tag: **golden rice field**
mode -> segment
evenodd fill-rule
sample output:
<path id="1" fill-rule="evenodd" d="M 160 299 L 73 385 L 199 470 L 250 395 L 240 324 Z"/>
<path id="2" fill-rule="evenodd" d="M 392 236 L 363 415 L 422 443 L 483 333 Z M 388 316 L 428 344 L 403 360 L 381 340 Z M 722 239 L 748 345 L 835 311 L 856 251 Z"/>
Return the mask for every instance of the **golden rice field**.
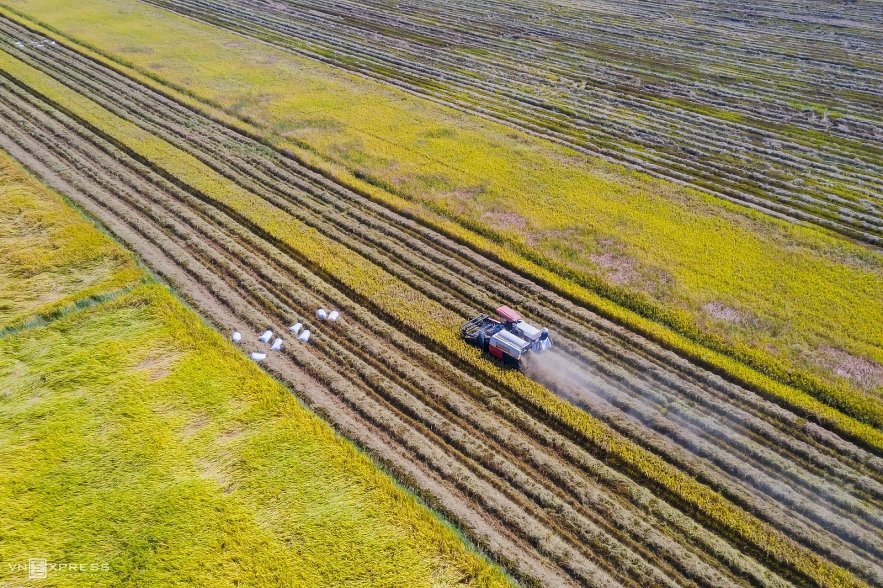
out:
<path id="1" fill-rule="evenodd" d="M 128 253 L 2 154 L 2 193 L 5 214 L 1 222 L 5 248 L 31 255 L 4 257 L 10 282 L 17 285 L 16 310 L 23 326 L 0 337 L 0 414 L 3 454 L 0 478 L 2 584 L 21 585 L 28 575 L 17 566 L 31 557 L 88 566 L 82 571 L 48 571 L 55 586 L 169 585 L 450 586 L 508 586 L 503 574 L 465 546 L 459 537 L 376 467 L 374 463 L 297 402 L 291 392 L 264 373 L 139 268 Z M 57 282 L 71 304 L 93 297 L 93 306 L 63 307 L 51 295 Z M 43 315 L 39 324 L 25 319 Z"/>
<path id="2" fill-rule="evenodd" d="M 3 196 L 0 202 L 0 302 L 0 329 L 10 329 L 29 319 L 50 317 L 71 307 L 100 299 L 102 295 L 136 285 L 143 279 L 143 271 L 137 267 L 131 256 L 98 231 L 89 221 L 71 211 L 70 206 L 58 198 L 46 198 L 37 181 L 25 174 L 12 160 L 4 156 L 0 161 L 0 188 Z"/>
<path id="3" fill-rule="evenodd" d="M 213 510 L 256 524 L 268 549 L 306 554 L 314 543 L 329 551 L 260 580 L 268 584 L 479 585 L 509 581 L 321 423 L 217 333 L 243 332 L 246 355 L 265 328 L 284 334 L 286 344 L 261 364 L 308 406 L 448 520 L 518 583 L 531 586 L 883 586 L 883 406 L 876 369 L 883 360 L 883 259 L 878 250 L 819 227 L 799 225 L 590 156 L 567 145 L 404 91 L 399 84 L 355 75 L 295 47 L 279 30 L 250 40 L 236 19 L 218 29 L 136 0 L 78 5 L 41 0 L 0 4 L 0 145 L 131 249 L 212 326 L 202 324 L 158 285 L 146 285 L 127 255 L 109 254 L 83 236 L 83 254 L 28 256 L 35 289 L 62 274 L 72 284 L 53 314 L 35 310 L 44 293 L 23 295 L 4 343 L 34 332 L 64 350 L 58 357 L 33 356 L 37 371 L 62 373 L 93 361 L 113 366 L 114 331 L 152 333 L 195 362 L 176 391 L 165 385 L 186 361 L 124 353 L 140 378 L 159 373 L 156 407 L 146 407 L 129 380 L 94 384 L 120 398 L 119 414 L 150 414 L 167 428 L 141 423 L 151 449 L 131 465 L 149 489 L 161 460 L 196 464 L 184 486 L 220 488 L 193 520 Z M 551 330 L 557 348 L 521 373 L 501 366 L 459 339 L 459 324 L 504 302 Z M 296 429 L 302 419 L 350 454 L 330 476 L 382 480 L 351 513 L 323 493 L 325 471 Z M 210 525 L 200 540 L 166 559 L 157 544 L 126 565 L 146 583 L 164 583 L 205 549 L 225 559 Z M 80 294 L 73 275 L 97 264 L 118 295 Z M 267 392 L 204 384 L 209 361 L 222 351 L 225 364 L 216 377 L 230 382 L 267 381 Z M 21 198 L 6 214 L 12 224 L 49 218 L 47 206 Z M 243 574 L 236 553 L 204 576 L 207 584 Z M 287 339 L 286 326 L 300 321 L 314 334 L 308 345 Z M 317 307 L 340 309 L 342 319 L 334 324 L 314 319 Z M 323 501 L 306 528 L 295 505 Z M 82 329 L 95 344 L 81 352 L 69 342 Z M 235 1 L 200 4 L 213 19 Z M 237 433 L 254 410 L 256 438 Z M 291 478 L 312 480 L 307 489 L 287 490 Z M 17 367 L 6 369 L 13 381 L 29 381 Z M 283 4 L 253 9 L 256 16 L 270 15 Z M 237 549 L 252 541 L 237 526 Z M 185 0 L 159 3 L 182 13 Z M 395 577 L 400 566 L 416 576 Z"/>

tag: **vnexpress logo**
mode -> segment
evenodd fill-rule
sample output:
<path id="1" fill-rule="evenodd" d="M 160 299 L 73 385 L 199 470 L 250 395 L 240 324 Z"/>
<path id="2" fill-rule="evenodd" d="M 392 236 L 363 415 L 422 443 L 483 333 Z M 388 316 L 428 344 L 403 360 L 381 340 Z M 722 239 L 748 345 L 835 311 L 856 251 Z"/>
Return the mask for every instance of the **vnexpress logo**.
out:
<path id="1" fill-rule="evenodd" d="M 28 564 L 28 579 L 47 579 L 47 562 L 46 558 L 30 558 Z"/>
<path id="2" fill-rule="evenodd" d="M 110 571 L 110 565 L 106 562 L 92 562 L 88 563 L 80 562 L 52 562 L 45 558 L 29 558 L 26 564 L 22 562 L 18 563 L 8 563 L 9 573 L 27 573 L 28 579 L 46 579 L 50 574 L 54 574 L 58 572 L 65 573 L 106 572 Z"/>

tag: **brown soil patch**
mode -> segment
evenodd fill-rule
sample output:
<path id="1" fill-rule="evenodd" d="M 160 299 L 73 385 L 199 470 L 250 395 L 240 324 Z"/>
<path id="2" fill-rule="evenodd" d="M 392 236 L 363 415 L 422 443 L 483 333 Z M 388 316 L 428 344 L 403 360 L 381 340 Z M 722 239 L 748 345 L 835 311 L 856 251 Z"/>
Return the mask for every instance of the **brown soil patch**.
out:
<path id="1" fill-rule="evenodd" d="M 735 324 L 742 323 L 746 318 L 746 314 L 743 312 L 731 307 L 726 306 L 716 301 L 712 301 L 704 305 L 702 308 L 710 317 L 722 321 Z"/>
<path id="2" fill-rule="evenodd" d="M 602 254 L 593 254 L 589 256 L 590 260 L 607 271 L 606 276 L 610 281 L 617 285 L 632 285 L 640 280 L 640 276 L 636 268 L 637 263 L 633 258 L 617 253 L 606 252 Z"/>
<path id="3" fill-rule="evenodd" d="M 837 376 L 846 379 L 864 389 L 869 390 L 883 387 L 883 365 L 866 358 L 855 356 L 843 350 L 828 346 L 823 344 L 818 347 L 819 356 L 816 362 Z"/>
<path id="4" fill-rule="evenodd" d="M 155 382 L 168 376 L 177 360 L 178 353 L 167 353 L 159 355 L 148 357 L 140 362 L 135 368 L 136 371 L 146 371 L 150 382 Z"/>
<path id="5" fill-rule="evenodd" d="M 226 429 L 219 434 L 218 437 L 219 442 L 224 443 L 228 443 L 233 442 L 239 438 L 244 434 L 244 431 L 239 425 Z"/>
<path id="6" fill-rule="evenodd" d="M 228 494 L 236 488 L 230 479 L 225 467 L 220 459 L 202 460 L 197 463 L 198 474 L 201 478 L 215 483 L 222 488 L 225 494 Z"/>
<path id="7" fill-rule="evenodd" d="M 481 218 L 486 221 L 494 228 L 506 230 L 524 230 L 527 224 L 526 219 L 516 213 L 510 212 L 485 212 Z"/>
<path id="8" fill-rule="evenodd" d="M 186 425 L 182 431 L 182 434 L 186 437 L 190 437 L 194 435 L 204 427 L 209 421 L 208 416 L 204 414 L 199 414 L 191 421 Z"/>

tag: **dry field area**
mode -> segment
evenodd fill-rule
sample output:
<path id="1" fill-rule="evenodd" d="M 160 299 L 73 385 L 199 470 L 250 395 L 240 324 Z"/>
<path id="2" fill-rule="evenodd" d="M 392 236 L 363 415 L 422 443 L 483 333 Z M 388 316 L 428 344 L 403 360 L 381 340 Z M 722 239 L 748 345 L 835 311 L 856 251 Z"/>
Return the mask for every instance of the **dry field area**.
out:
<path id="1" fill-rule="evenodd" d="M 845 110 L 818 113 L 817 66 L 841 58 L 835 51 L 788 74 L 761 52 L 757 39 L 739 37 L 738 19 L 677 2 L 666 15 L 635 24 L 639 4 L 621 3 L 622 20 L 588 28 L 585 3 L 562 4 L 553 11 L 518 2 L 484 4 L 480 11 L 443 2 L 397 5 L 395 23 L 385 22 L 390 6 L 339 3 L 322 8 L 291 3 L 179 2 L 158 4 L 530 132 L 512 136 L 533 154 L 543 148 L 534 134 L 712 192 L 713 197 L 600 164 L 592 171 L 613 184 L 611 201 L 657 189 L 645 202 L 700 203 L 711 210 L 719 196 L 814 225 L 796 228 L 726 203 L 708 224 L 735 242 L 763 233 L 763 261 L 773 274 L 784 258 L 765 253 L 790 251 L 806 277 L 818 268 L 821 286 L 803 285 L 799 295 L 821 308 L 843 291 L 859 305 L 840 314 L 857 325 L 851 336 L 868 357 L 827 346 L 831 366 L 867 380 L 843 385 L 741 355 L 642 307 L 644 298 L 617 298 L 636 268 L 625 254 L 597 251 L 595 261 L 625 281 L 622 289 L 589 288 L 578 274 L 530 256 L 527 241 L 516 259 L 500 236 L 477 223 L 466 228 L 448 198 L 433 208 L 407 197 L 414 177 L 397 185 L 339 163 L 355 157 L 373 170 L 366 141 L 334 160 L 335 143 L 322 143 L 323 106 L 271 134 L 253 112 L 263 103 L 228 105 L 206 96 L 197 68 L 183 76 L 193 85 L 166 82 L 175 73 L 131 63 L 149 52 L 140 44 L 118 52 L 99 45 L 97 29 L 114 36 L 114 9 L 96 2 L 108 24 L 93 16 L 88 30 L 58 2 L 43 13 L 26 2 L 10 2 L 0 18 L 0 146 L 108 228 L 221 332 L 242 331 L 250 341 L 267 326 L 278 332 L 299 320 L 314 332 L 309 345 L 287 344 L 264 365 L 334 427 L 370 454 L 526 586 L 883 586 L 883 412 L 877 379 L 883 266 L 878 250 L 845 241 L 839 234 L 879 243 L 879 143 L 873 30 L 845 23 L 855 47 L 845 88 L 828 88 Z M 555 351 L 531 361 L 524 374 L 502 368 L 458 339 L 457 325 L 505 301 L 554 333 Z M 142 14 L 136 2 L 119 2 L 120 21 L 155 34 L 219 35 L 217 43 L 233 51 L 248 41 L 152 8 Z M 680 71 L 662 83 L 646 67 L 648 45 L 627 40 L 626 29 L 640 29 Z M 721 30 L 749 56 L 741 85 L 725 77 Z M 700 64 L 685 52 L 683 36 L 700 28 L 710 44 Z M 747 317 L 738 309 L 708 300 L 704 312 L 724 323 Z M 516 230 L 526 216 L 496 208 L 485 221 Z M 776 31 L 792 6 L 755 17 Z M 317 307 L 341 309 L 339 323 L 318 323 Z M 793 303 L 771 278 L 768 305 Z M 879 15 L 857 2 L 855 22 L 870 25 Z M 793 84 L 786 101 L 770 70 Z M 832 331 L 808 314 L 806 332 Z M 616 57 L 637 69 L 615 73 Z M 416 155 L 388 173 L 416 166 Z M 460 40 L 454 50 L 434 36 Z"/>

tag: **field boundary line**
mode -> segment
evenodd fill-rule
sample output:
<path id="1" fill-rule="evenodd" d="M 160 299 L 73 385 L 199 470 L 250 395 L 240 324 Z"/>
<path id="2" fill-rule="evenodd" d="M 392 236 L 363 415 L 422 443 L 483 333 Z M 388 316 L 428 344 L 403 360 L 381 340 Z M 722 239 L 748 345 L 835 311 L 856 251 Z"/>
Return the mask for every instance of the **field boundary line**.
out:
<path id="1" fill-rule="evenodd" d="M 0 329 L 0 339 L 6 339 L 35 328 L 46 326 L 77 312 L 99 306 L 112 301 L 119 297 L 127 294 L 135 289 L 147 284 L 158 283 L 150 275 L 146 275 L 140 280 L 133 284 L 105 292 L 92 294 L 74 302 L 60 307 L 56 307 L 24 317 Z"/>

